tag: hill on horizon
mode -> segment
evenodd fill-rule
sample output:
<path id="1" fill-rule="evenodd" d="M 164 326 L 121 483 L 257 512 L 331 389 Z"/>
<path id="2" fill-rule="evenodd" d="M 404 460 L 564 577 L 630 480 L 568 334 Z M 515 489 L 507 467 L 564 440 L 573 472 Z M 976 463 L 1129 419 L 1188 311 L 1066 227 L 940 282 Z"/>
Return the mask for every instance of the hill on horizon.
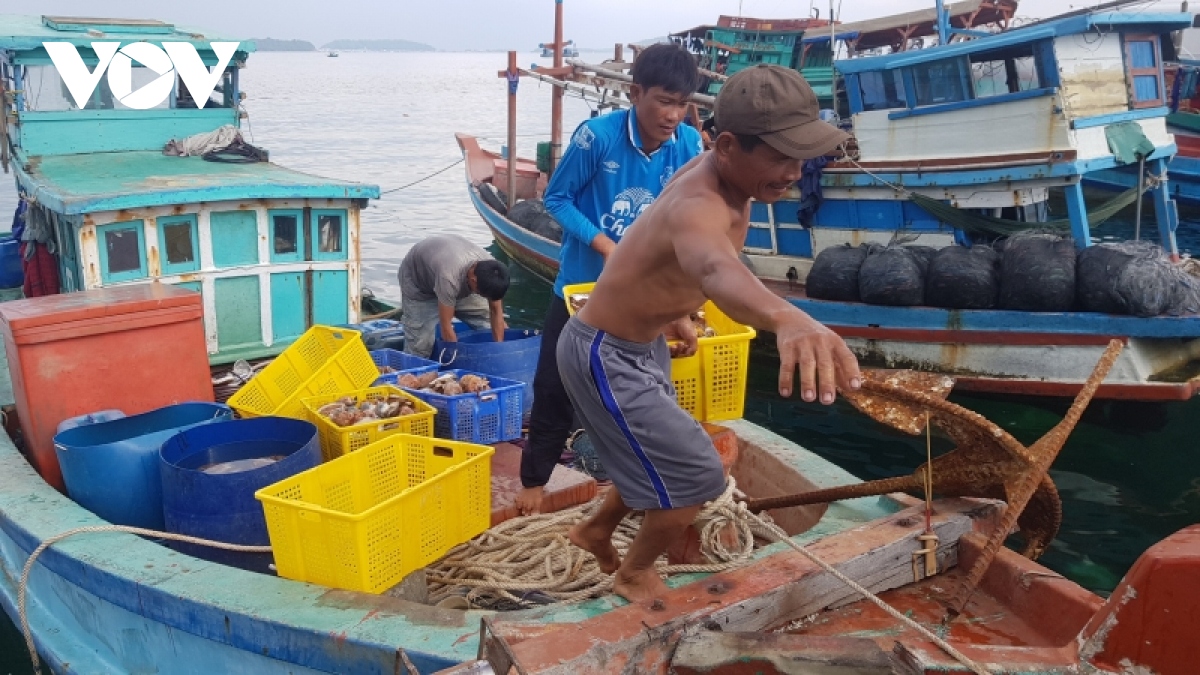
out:
<path id="1" fill-rule="evenodd" d="M 395 39 L 338 39 L 324 45 L 320 49 L 366 50 L 371 51 L 437 51 L 434 47 L 427 44 L 405 40 Z"/>
<path id="2" fill-rule="evenodd" d="M 256 45 L 257 51 L 315 51 L 316 47 L 308 41 L 293 39 L 258 38 L 253 40 Z"/>

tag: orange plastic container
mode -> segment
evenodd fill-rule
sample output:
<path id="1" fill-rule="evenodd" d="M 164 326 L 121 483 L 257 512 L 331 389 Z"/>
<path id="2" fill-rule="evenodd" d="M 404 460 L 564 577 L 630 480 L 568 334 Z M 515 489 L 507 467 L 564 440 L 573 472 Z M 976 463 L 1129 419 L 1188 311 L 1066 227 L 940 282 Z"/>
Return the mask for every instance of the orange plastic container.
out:
<path id="1" fill-rule="evenodd" d="M 58 424 L 68 418 L 105 409 L 118 409 L 130 415 L 185 401 L 214 401 L 203 326 L 201 294 L 161 283 L 147 283 L 0 303 L 0 325 L 6 350 L 19 419 L 29 460 L 47 482 L 61 490 L 64 486 L 52 442 Z"/>

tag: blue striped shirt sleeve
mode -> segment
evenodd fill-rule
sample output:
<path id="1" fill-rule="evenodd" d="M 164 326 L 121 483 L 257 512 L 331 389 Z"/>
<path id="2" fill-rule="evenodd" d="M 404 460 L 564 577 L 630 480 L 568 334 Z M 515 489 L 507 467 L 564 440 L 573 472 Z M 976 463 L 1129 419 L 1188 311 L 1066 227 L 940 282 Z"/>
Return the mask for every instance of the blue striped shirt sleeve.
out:
<path id="1" fill-rule="evenodd" d="M 599 168 L 604 155 L 607 139 L 604 135 L 593 131 L 586 120 L 576 130 L 562 158 L 556 167 L 545 191 L 544 202 L 546 208 L 558 221 L 567 233 L 588 245 L 602 232 L 597 223 L 591 222 L 575 204 L 579 194 L 592 180 Z"/>

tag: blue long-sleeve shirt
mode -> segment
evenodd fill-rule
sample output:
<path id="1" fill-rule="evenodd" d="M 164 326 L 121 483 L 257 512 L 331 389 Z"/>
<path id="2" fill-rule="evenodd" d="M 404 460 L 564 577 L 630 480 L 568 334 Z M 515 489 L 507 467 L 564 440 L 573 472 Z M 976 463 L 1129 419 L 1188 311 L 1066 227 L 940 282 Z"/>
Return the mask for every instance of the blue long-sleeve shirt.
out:
<path id="1" fill-rule="evenodd" d="M 604 258 L 589 245 L 601 232 L 617 243 L 637 216 L 650 206 L 676 171 L 702 151 L 702 141 L 698 131 L 682 123 L 671 138 L 650 154 L 643 151 L 634 107 L 627 111 L 614 112 L 583 122 L 576 130 L 545 191 L 544 202 L 547 209 L 563 227 L 564 234 L 559 257 L 560 266 L 554 289 L 559 298 L 563 296 L 563 287 L 572 284 L 594 282 L 602 270 Z"/>

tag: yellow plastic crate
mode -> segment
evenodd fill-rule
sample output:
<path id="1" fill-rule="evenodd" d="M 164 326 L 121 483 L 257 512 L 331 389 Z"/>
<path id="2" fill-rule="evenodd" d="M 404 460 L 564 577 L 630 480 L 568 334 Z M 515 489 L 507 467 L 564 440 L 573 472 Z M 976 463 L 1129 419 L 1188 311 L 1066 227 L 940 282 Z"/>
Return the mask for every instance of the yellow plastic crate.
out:
<path id="1" fill-rule="evenodd" d="M 278 575 L 288 578 L 341 589 L 380 593 L 400 582 L 406 575 L 442 557 L 453 547 L 485 531 L 491 523 L 490 447 L 399 433 L 255 492 L 255 497 L 262 503 Z"/>
<path id="2" fill-rule="evenodd" d="M 690 357 L 673 358 L 671 364 L 671 376 L 678 404 L 700 422 L 718 422 L 743 417 L 748 374 L 750 343 L 756 335 L 755 330 L 732 320 L 710 301 L 703 306 L 708 325 L 717 331 L 718 336 L 698 338 L 698 352 Z M 563 292 L 569 313 L 575 314 L 570 305 L 570 295 L 578 293 L 590 293 L 594 284 L 565 285 Z"/>
<path id="3" fill-rule="evenodd" d="M 307 420 L 307 414 L 301 402 L 303 398 L 357 390 L 370 386 L 379 376 L 378 370 L 357 331 L 325 326 L 313 326 L 256 375 L 228 400 L 228 404 L 244 418 L 272 415 Z"/>
<path id="4" fill-rule="evenodd" d="M 422 400 L 396 387 L 385 385 L 352 392 L 331 394 L 301 400 L 309 419 L 318 428 L 324 461 L 330 461 L 389 436 L 400 433 L 432 437 L 437 410 Z M 417 414 L 379 421 L 367 422 L 345 427 L 338 426 L 316 411 L 321 407 L 344 397 L 352 396 L 357 404 L 365 400 L 379 400 L 390 395 L 397 395 L 414 402 Z"/>

